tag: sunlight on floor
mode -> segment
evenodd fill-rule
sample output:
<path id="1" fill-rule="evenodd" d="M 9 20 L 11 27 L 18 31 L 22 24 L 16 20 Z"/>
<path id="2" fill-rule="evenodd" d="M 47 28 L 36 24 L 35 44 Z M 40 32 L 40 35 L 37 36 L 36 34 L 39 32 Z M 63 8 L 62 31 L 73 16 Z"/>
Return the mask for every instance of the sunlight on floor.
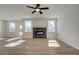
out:
<path id="1" fill-rule="evenodd" d="M 53 42 L 53 43 L 57 41 L 55 40 L 48 40 L 48 42 Z"/>
<path id="2" fill-rule="evenodd" d="M 10 41 L 20 39 L 22 37 L 15 37 L 17 38 L 12 38 L 5 41 Z"/>
<path id="3" fill-rule="evenodd" d="M 0 38 L 0 40 L 3 40 L 7 38 L 5 38 Z"/>
<path id="4" fill-rule="evenodd" d="M 19 40 L 15 42 L 14 42 L 4 45 L 4 47 L 14 47 L 26 41 L 24 40 Z"/>
<path id="5" fill-rule="evenodd" d="M 56 40 L 48 40 L 48 47 L 60 47 L 60 46 L 57 42 Z"/>

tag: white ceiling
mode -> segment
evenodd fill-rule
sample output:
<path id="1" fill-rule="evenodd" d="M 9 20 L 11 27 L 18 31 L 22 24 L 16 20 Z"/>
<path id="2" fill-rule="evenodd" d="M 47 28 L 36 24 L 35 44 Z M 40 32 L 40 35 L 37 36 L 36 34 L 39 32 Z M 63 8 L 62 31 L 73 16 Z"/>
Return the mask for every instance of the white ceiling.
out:
<path id="1" fill-rule="evenodd" d="M 41 4 L 40 8 L 41 7 L 49 7 L 49 10 L 48 10 L 43 11 L 45 10 L 41 11 L 44 13 L 42 15 L 37 12 L 36 11 L 33 15 L 32 12 L 34 10 L 26 7 L 28 5 L 22 4 L 12 4 L 14 5 L 10 4 L 5 5 L 7 4 L 2 4 L 4 5 L 0 5 L 0 18 L 5 19 L 15 19 L 19 20 L 17 19 L 28 18 L 54 18 L 58 16 L 64 12 L 69 10 L 70 9 L 76 5 L 72 5 L 64 4 L 65 5 L 61 4 Z M 33 4 L 29 4 L 29 6 L 31 6 L 35 7 L 37 5 Z"/>

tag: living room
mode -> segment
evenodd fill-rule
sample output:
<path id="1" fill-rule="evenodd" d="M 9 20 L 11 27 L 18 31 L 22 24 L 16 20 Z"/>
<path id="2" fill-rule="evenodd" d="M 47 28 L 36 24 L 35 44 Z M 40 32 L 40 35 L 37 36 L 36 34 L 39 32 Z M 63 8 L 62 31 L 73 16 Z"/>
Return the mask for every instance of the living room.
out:
<path id="1" fill-rule="evenodd" d="M 78 26 L 79 16 L 78 18 L 79 12 L 79 6 L 77 3 L 76 5 L 72 4 L 71 5 L 67 4 L 68 5 L 62 4 L 64 5 L 60 4 L 17 4 L 19 5 L 15 4 L 8 5 L 4 4 L 6 5 L 2 4 L 4 5 L 0 5 L 0 35 L 0 54 L 3 55 L 8 55 L 6 54 L 11 55 L 61 55 L 65 54 L 70 55 L 74 55 L 75 53 L 75 55 L 79 54 L 79 46 L 78 41 L 79 43 L 78 36 L 78 28 L 79 30 Z"/>

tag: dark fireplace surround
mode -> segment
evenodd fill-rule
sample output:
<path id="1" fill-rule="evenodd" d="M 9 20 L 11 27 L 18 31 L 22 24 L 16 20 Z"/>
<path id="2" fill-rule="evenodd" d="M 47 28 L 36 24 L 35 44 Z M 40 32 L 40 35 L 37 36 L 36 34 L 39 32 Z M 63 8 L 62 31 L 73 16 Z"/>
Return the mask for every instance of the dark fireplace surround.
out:
<path id="1" fill-rule="evenodd" d="M 40 28 L 34 27 L 33 30 L 33 38 L 46 38 L 47 36 L 47 28 L 43 28 L 39 27 Z"/>

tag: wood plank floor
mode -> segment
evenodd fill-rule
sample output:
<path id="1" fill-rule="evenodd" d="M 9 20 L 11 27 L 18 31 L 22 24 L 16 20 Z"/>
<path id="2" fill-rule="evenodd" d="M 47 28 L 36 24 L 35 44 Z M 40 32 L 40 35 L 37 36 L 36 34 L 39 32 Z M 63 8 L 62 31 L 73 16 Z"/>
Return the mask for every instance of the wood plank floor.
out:
<path id="1" fill-rule="evenodd" d="M 79 55 L 79 51 L 78 51 L 70 46 L 66 44 L 59 40 L 55 39 L 22 39 L 8 40 L 9 39 L 13 39 L 11 38 L 5 38 L 7 39 L 0 40 L 0 55 Z M 20 41 L 25 40 L 22 42 Z M 16 43 L 18 44 L 15 44 Z M 12 45 L 14 46 L 11 46 Z"/>

